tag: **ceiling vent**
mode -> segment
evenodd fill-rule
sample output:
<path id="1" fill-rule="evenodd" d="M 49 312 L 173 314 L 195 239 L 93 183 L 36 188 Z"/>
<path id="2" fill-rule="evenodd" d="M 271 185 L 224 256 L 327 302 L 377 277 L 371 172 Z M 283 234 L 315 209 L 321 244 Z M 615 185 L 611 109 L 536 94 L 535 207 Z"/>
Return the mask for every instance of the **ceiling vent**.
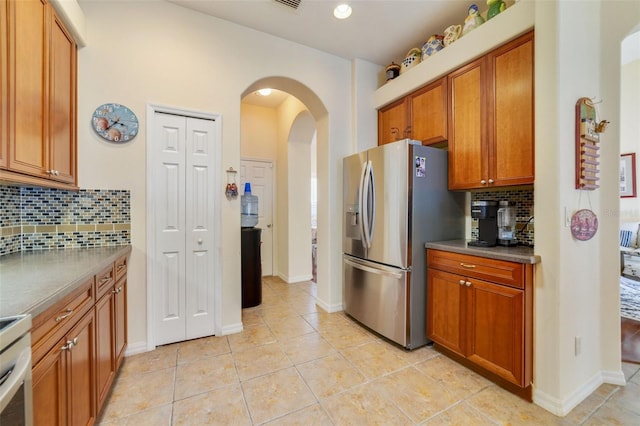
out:
<path id="1" fill-rule="evenodd" d="M 297 10 L 301 2 L 301 0 L 273 0 L 276 1 L 276 2 L 286 6 Z"/>

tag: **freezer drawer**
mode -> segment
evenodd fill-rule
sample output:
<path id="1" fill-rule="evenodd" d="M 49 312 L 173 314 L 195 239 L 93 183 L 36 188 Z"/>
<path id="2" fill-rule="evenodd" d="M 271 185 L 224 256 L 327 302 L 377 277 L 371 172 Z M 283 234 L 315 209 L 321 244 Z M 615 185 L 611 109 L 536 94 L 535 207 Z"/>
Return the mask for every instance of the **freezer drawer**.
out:
<path id="1" fill-rule="evenodd" d="M 344 255 L 343 260 L 344 292 L 345 312 L 364 325 L 404 347 L 408 347 L 407 312 L 407 271 L 370 262 Z"/>

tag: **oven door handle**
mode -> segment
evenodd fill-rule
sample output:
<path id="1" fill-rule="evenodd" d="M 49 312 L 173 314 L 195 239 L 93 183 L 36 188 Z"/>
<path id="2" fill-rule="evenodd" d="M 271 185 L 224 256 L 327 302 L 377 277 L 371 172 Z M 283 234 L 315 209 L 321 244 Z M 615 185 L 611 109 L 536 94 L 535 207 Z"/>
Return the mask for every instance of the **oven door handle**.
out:
<path id="1" fill-rule="evenodd" d="M 17 359 L 15 366 L 1 379 L 3 382 L 0 386 L 0 412 L 2 412 L 20 388 L 31 369 L 31 347 L 26 347 L 21 352 Z"/>

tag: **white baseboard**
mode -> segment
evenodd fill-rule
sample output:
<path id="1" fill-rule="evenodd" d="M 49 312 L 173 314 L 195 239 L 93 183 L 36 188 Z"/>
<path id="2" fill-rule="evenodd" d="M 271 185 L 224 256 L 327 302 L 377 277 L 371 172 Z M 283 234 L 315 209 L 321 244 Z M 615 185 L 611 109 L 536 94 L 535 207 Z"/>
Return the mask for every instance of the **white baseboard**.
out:
<path id="1" fill-rule="evenodd" d="M 343 311 L 343 307 L 342 303 L 336 304 L 329 304 L 325 303 L 322 299 L 316 298 L 316 304 L 322 308 L 324 310 L 329 313 L 333 313 Z"/>
<path id="2" fill-rule="evenodd" d="M 146 352 L 148 352 L 147 343 L 146 341 L 142 341 L 140 342 L 130 343 L 127 345 L 127 349 L 125 351 L 125 357 L 126 357 Z"/>
<path id="3" fill-rule="evenodd" d="M 556 415 L 563 417 L 570 413 L 573 408 L 574 408 L 595 391 L 601 384 L 606 383 L 624 386 L 626 382 L 622 371 L 600 371 L 591 377 L 584 385 L 577 389 L 567 397 L 562 399 L 556 398 L 537 389 L 534 389 L 533 400 L 536 404 Z"/>
<path id="4" fill-rule="evenodd" d="M 313 279 L 313 275 L 311 274 L 307 275 L 303 275 L 290 277 L 285 274 L 281 273 L 276 274 L 284 281 L 289 284 L 307 281 L 309 281 Z"/>
<path id="5" fill-rule="evenodd" d="M 241 321 L 240 323 L 232 324 L 221 327 L 220 332 L 221 332 L 221 336 L 239 333 L 243 331 L 243 325 Z"/>

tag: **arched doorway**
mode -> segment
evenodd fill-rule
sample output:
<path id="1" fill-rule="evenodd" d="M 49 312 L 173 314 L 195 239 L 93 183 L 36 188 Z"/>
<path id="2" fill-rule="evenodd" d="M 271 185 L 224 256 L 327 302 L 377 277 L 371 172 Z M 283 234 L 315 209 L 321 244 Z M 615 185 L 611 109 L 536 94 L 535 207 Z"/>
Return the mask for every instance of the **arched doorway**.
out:
<path id="1" fill-rule="evenodd" d="M 301 128 L 309 128 L 312 122 L 316 132 L 317 150 L 317 216 L 318 220 L 317 269 L 317 295 L 318 305 L 328 312 L 334 312 L 342 309 L 341 298 L 342 281 L 335 279 L 336 273 L 335 268 L 341 269 L 338 261 L 332 266 L 330 249 L 333 236 L 341 234 L 334 228 L 339 227 L 339 222 L 331 221 L 330 200 L 336 194 L 330 194 L 330 184 L 329 180 L 331 165 L 329 161 L 330 156 L 328 112 L 322 101 L 310 88 L 295 80 L 284 77 L 266 77 L 253 83 L 241 94 L 242 98 L 262 88 L 268 87 L 286 92 L 298 99 L 309 113 L 299 117 Z M 281 164 L 277 164 L 278 173 L 282 173 L 289 170 Z M 286 186 L 278 189 L 278 193 L 282 195 L 288 192 Z M 306 224 L 310 237 L 309 215 L 305 215 Z M 287 129 L 290 140 L 293 126 Z M 308 251 L 310 238 L 305 243 Z M 287 182 L 286 178 L 281 182 Z M 278 244 L 284 243 L 280 240 Z"/>

